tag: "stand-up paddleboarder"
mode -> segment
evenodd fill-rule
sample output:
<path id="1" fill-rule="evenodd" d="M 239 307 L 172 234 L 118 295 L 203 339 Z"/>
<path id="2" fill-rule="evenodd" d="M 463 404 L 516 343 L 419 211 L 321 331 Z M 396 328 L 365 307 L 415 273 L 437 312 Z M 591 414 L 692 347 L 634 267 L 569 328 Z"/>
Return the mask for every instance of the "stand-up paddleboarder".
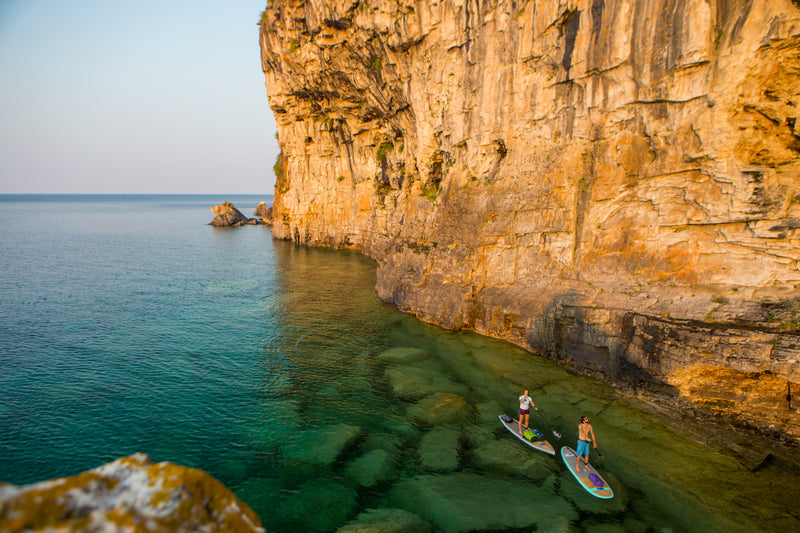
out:
<path id="1" fill-rule="evenodd" d="M 581 470 L 580 464 L 582 455 L 584 458 L 584 463 L 588 465 L 588 461 L 590 452 L 589 443 L 589 437 L 591 434 L 591 439 L 595 449 L 597 447 L 595 433 L 592 426 L 589 423 L 587 416 L 581 416 L 578 428 L 578 440 L 576 452 L 577 459 L 576 466 L 577 471 Z"/>
<path id="2" fill-rule="evenodd" d="M 528 395 L 529 391 L 526 389 L 519 398 L 520 407 L 519 408 L 519 433 L 523 435 L 523 424 L 526 429 L 529 423 L 530 408 L 532 405 L 535 410 L 538 410 L 530 396 Z M 522 422 L 524 417 L 524 423 Z"/>

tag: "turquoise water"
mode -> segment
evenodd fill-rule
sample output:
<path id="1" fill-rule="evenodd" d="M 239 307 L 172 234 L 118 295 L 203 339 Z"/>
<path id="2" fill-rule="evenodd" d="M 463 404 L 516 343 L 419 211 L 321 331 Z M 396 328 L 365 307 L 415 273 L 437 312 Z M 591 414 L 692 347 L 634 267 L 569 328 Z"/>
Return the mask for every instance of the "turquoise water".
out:
<path id="1" fill-rule="evenodd" d="M 374 296 L 375 265 L 358 253 L 304 248 L 272 239 L 267 227 L 212 228 L 210 206 L 229 200 L 248 215 L 264 197 L 205 196 L 0 197 L 3 253 L 0 258 L 0 480 L 16 484 L 75 474 L 133 452 L 206 470 L 222 481 L 257 512 L 268 531 L 333 531 L 355 520 L 422 520 L 438 531 L 566 531 L 569 524 L 577 531 L 798 531 L 798 468 L 775 461 L 754 473 L 664 426 L 608 387 L 577 376 L 506 343 L 463 332 L 448 332 L 400 313 Z M 552 444 L 574 446 L 579 415 L 589 415 L 605 459 L 593 461 L 618 494 L 608 503 L 584 494 L 557 459 L 528 449 L 499 425 L 498 413 L 513 413 L 522 388 L 528 386 L 549 423 L 565 436 Z M 545 420 L 533 419 L 550 436 Z"/>

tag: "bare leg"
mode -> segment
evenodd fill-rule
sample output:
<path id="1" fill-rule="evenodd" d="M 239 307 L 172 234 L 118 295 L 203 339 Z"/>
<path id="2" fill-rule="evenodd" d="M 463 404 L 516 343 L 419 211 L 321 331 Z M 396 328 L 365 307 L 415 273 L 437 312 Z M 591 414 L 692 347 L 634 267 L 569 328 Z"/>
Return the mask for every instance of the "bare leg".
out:
<path id="1" fill-rule="evenodd" d="M 581 471 L 580 464 L 580 456 L 577 456 L 576 467 L 576 471 Z"/>

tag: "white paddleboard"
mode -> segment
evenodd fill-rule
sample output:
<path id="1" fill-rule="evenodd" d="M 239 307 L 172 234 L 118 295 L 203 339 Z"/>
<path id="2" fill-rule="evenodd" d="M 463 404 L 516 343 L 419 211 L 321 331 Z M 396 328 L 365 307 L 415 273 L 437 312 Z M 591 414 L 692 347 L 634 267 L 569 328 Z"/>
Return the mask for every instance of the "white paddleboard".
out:
<path id="1" fill-rule="evenodd" d="M 593 496 L 604 499 L 608 499 L 613 498 L 613 490 L 594 468 L 590 464 L 584 464 L 581 459 L 581 470 L 577 472 L 576 467 L 577 458 L 575 450 L 564 445 L 561 449 L 562 459 L 569 470 L 582 487 Z M 597 486 L 590 477 L 590 475 L 596 476 L 598 483 L 602 483 L 602 486 Z"/>
<path id="2" fill-rule="evenodd" d="M 521 434 L 519 432 L 519 421 L 515 419 L 510 422 L 503 421 L 502 414 L 499 417 L 502 424 L 513 434 L 523 442 L 534 449 L 551 455 L 555 455 L 555 450 L 551 444 L 542 437 L 541 440 L 535 440 L 531 441 L 527 439 Z M 537 432 L 533 428 L 529 428 Z M 541 431 L 538 432 L 543 435 Z"/>

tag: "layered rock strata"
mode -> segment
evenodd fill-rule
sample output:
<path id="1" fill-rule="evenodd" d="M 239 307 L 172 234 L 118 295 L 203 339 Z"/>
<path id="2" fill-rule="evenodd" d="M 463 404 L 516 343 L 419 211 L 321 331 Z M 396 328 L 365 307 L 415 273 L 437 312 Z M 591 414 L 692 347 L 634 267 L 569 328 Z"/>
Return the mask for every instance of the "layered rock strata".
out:
<path id="1" fill-rule="evenodd" d="M 750 426 L 800 440 L 800 269 L 800 6 L 793 0 L 605 0 L 493 1 L 284 0 L 271 2 L 261 21 L 262 66 L 280 137 L 273 235 L 309 245 L 358 248 L 378 262 L 378 295 L 427 321 L 506 339 L 622 387 L 698 406 Z"/>
<path id="2" fill-rule="evenodd" d="M 8 532 L 51 531 L 66 532 L 70 531 L 93 532 L 118 531 L 186 532 L 198 531 L 215 532 L 263 532 L 258 518 L 248 506 L 239 500 L 221 483 L 205 472 L 164 462 L 155 464 L 144 454 L 135 454 L 69 478 L 63 478 L 22 486 L 0 485 L 0 531 Z"/>

